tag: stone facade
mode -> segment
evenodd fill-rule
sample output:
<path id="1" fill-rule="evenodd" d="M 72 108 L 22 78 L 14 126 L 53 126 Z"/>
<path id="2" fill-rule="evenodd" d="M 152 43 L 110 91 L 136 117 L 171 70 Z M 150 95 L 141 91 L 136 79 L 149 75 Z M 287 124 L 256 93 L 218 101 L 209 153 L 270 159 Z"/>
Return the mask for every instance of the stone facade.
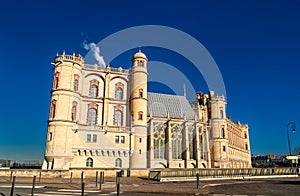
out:
<path id="1" fill-rule="evenodd" d="M 250 148 L 248 126 L 232 122 L 226 115 L 225 106 L 226 102 L 224 96 L 215 96 L 212 91 L 208 95 L 197 92 L 196 101 L 189 103 L 184 96 L 168 95 L 147 92 L 147 64 L 148 60 L 145 54 L 139 51 L 132 57 L 132 68 L 128 70 L 107 66 L 89 65 L 84 63 L 84 59 L 79 55 L 57 55 L 54 61 L 54 78 L 51 93 L 50 113 L 48 123 L 48 129 L 44 164 L 43 169 L 101 168 L 133 168 L 137 169 L 154 168 L 232 168 L 251 167 Z"/>

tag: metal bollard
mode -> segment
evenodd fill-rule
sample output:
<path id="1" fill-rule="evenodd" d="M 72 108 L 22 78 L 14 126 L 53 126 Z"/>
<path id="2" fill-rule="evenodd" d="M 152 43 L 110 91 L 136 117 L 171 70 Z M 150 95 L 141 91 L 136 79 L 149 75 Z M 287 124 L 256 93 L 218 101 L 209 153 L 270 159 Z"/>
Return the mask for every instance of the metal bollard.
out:
<path id="1" fill-rule="evenodd" d="M 10 182 L 12 182 L 12 180 L 13 172 L 11 170 L 10 175 Z"/>
<path id="2" fill-rule="evenodd" d="M 104 184 L 104 177 L 105 175 L 103 170 L 102 174 L 103 172 L 102 177 L 102 184 Z"/>
<path id="3" fill-rule="evenodd" d="M 116 172 L 116 182 L 117 196 L 119 196 L 120 192 L 120 178 L 122 174 L 120 173 L 122 172 Z"/>
<path id="4" fill-rule="evenodd" d="M 84 181 L 84 171 L 82 171 L 81 176 L 81 183 L 85 182 Z"/>
<path id="5" fill-rule="evenodd" d="M 33 179 L 32 189 L 31 192 L 31 196 L 34 196 L 34 192 L 35 186 L 36 176 L 34 176 Z"/>
<path id="6" fill-rule="evenodd" d="M 82 182 L 81 187 L 81 196 L 84 196 L 84 190 L 85 184 L 86 183 Z"/>
<path id="7" fill-rule="evenodd" d="M 98 171 L 96 171 L 96 189 L 98 186 Z"/>
<path id="8" fill-rule="evenodd" d="M 200 182 L 199 181 L 199 173 L 196 174 L 197 182 L 197 189 L 199 189 Z"/>
<path id="9" fill-rule="evenodd" d="M 102 183 L 103 173 L 101 170 L 100 174 L 99 183 L 99 188 L 101 191 L 102 187 Z"/>
<path id="10" fill-rule="evenodd" d="M 71 172 L 70 177 L 70 183 L 72 183 L 72 180 L 73 172 Z"/>
<path id="11" fill-rule="evenodd" d="M 10 196 L 13 196 L 14 189 L 16 177 L 17 176 L 13 176 L 12 186 L 11 189 Z"/>

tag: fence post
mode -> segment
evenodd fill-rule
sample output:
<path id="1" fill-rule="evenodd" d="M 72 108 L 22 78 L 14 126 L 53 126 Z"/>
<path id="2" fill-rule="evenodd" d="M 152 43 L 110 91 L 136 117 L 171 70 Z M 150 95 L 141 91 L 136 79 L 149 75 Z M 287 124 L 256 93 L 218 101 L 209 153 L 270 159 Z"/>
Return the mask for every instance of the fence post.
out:
<path id="1" fill-rule="evenodd" d="M 31 196 L 34 196 L 34 192 L 35 186 L 36 176 L 34 174 L 32 188 L 31 192 Z"/>
<path id="2" fill-rule="evenodd" d="M 85 182 L 84 181 L 84 171 L 82 171 L 81 176 L 81 183 Z"/>
<path id="3" fill-rule="evenodd" d="M 104 176 L 104 171 L 101 173 L 103 173 L 102 176 L 102 184 L 104 184 L 104 181 L 105 177 L 104 179 L 105 174 Z"/>
<path id="4" fill-rule="evenodd" d="M 120 192 L 120 182 L 121 172 L 116 172 L 116 184 L 117 192 L 117 196 L 119 196 Z"/>
<path id="5" fill-rule="evenodd" d="M 13 196 L 14 189 L 16 177 L 17 176 L 13 176 L 12 185 L 11 189 L 10 196 Z"/>
<path id="6" fill-rule="evenodd" d="M 99 187 L 100 191 L 102 187 L 102 181 L 103 175 L 102 171 L 100 171 L 99 183 Z"/>
<path id="7" fill-rule="evenodd" d="M 96 171 L 96 189 L 98 186 L 98 171 Z"/>
<path id="8" fill-rule="evenodd" d="M 12 180 L 12 176 L 13 172 L 11 170 L 10 175 L 10 183 Z"/>
<path id="9" fill-rule="evenodd" d="M 39 182 L 41 182 L 41 172 L 40 170 L 39 177 Z"/>
<path id="10" fill-rule="evenodd" d="M 196 174 L 197 184 L 197 189 L 199 189 L 199 183 L 200 185 L 199 178 L 199 173 Z"/>
<path id="11" fill-rule="evenodd" d="M 70 177 L 70 183 L 72 183 L 72 180 L 73 172 L 71 172 Z"/>
<path id="12" fill-rule="evenodd" d="M 81 196 L 84 196 L 84 190 L 85 184 L 86 183 L 82 182 L 81 187 Z"/>

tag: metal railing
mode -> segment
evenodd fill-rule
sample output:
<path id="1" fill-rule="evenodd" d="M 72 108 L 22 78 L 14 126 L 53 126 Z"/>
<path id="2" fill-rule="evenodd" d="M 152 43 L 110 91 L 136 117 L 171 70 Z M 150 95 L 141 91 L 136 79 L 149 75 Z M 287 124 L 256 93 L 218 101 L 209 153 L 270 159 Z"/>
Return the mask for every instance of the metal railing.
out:
<path id="1" fill-rule="evenodd" d="M 96 64 L 94 65 L 86 64 L 85 63 L 84 68 L 89 69 L 94 69 L 102 71 L 109 71 L 113 73 L 118 73 L 129 74 L 130 71 L 126 69 L 120 68 L 122 67 L 116 68 L 103 66 L 99 66 Z"/>
<path id="2" fill-rule="evenodd" d="M 238 177 L 255 176 L 259 176 L 292 175 L 296 175 L 299 173 L 299 169 L 294 167 L 288 167 L 286 168 L 242 168 L 232 169 L 234 168 L 226 169 L 174 169 L 154 170 L 149 172 L 149 178 L 155 180 L 160 180 L 164 178 L 195 178 L 196 175 L 199 174 L 200 178 L 215 178 Z"/>

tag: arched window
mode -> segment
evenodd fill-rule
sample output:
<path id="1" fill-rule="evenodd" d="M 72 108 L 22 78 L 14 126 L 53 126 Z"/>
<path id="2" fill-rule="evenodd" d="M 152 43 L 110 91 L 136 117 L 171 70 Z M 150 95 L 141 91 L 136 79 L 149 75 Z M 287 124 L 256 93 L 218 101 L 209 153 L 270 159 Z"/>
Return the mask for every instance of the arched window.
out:
<path id="1" fill-rule="evenodd" d="M 79 75 L 75 74 L 74 75 L 74 91 L 78 91 L 79 81 Z"/>
<path id="2" fill-rule="evenodd" d="M 189 151 L 190 159 L 196 159 L 194 151 L 195 151 L 195 135 L 193 127 L 189 126 L 188 129 L 188 133 L 189 147 Z"/>
<path id="3" fill-rule="evenodd" d="M 114 121 L 115 119 L 114 125 L 117 126 L 122 126 L 122 121 L 123 115 L 122 111 L 118 110 L 116 110 L 115 113 L 115 117 Z"/>
<path id="4" fill-rule="evenodd" d="M 199 141 L 200 150 L 200 154 L 202 160 L 204 157 L 203 143 L 203 137 L 201 133 Z"/>
<path id="5" fill-rule="evenodd" d="M 50 118 L 55 118 L 56 112 L 56 100 L 52 100 L 51 105 L 50 114 Z"/>
<path id="6" fill-rule="evenodd" d="M 171 135 L 172 133 L 172 159 L 174 160 L 178 159 L 182 159 L 182 128 L 180 125 L 174 125 L 172 128 Z"/>
<path id="7" fill-rule="evenodd" d="M 73 101 L 72 106 L 71 117 L 73 122 L 76 121 L 77 106 L 77 102 L 75 101 Z"/>
<path id="8" fill-rule="evenodd" d="M 91 84 L 90 92 L 90 96 L 94 98 L 96 98 L 98 95 L 98 86 L 94 84 L 92 86 Z"/>
<path id="9" fill-rule="evenodd" d="M 138 113 L 138 120 L 143 120 L 143 112 L 141 111 L 139 112 Z"/>
<path id="10" fill-rule="evenodd" d="M 86 167 L 93 167 L 93 159 L 89 157 L 88 159 L 87 157 L 86 163 Z"/>
<path id="11" fill-rule="evenodd" d="M 244 133 L 244 138 L 247 139 L 247 133 Z"/>
<path id="12" fill-rule="evenodd" d="M 116 90 L 116 99 L 122 100 L 123 98 L 123 89 L 121 87 L 117 87 Z"/>
<path id="13" fill-rule="evenodd" d="M 224 117 L 224 112 L 223 107 L 220 107 L 220 118 L 223 119 Z"/>
<path id="14" fill-rule="evenodd" d="M 144 65 L 143 61 L 139 61 L 139 66 L 143 67 Z"/>
<path id="15" fill-rule="evenodd" d="M 59 72 L 56 72 L 54 76 L 53 88 L 56 89 L 58 88 L 59 80 Z"/>
<path id="16" fill-rule="evenodd" d="M 90 108 L 88 111 L 88 125 L 96 125 L 97 110 L 94 108 Z"/>
<path id="17" fill-rule="evenodd" d="M 121 168 L 122 166 L 122 160 L 119 158 L 118 157 L 115 161 L 115 166 Z"/>
<path id="18" fill-rule="evenodd" d="M 245 144 L 245 149 L 248 150 L 248 144 Z"/>
<path id="19" fill-rule="evenodd" d="M 223 126 L 221 130 L 222 138 L 225 138 L 225 130 Z"/>

